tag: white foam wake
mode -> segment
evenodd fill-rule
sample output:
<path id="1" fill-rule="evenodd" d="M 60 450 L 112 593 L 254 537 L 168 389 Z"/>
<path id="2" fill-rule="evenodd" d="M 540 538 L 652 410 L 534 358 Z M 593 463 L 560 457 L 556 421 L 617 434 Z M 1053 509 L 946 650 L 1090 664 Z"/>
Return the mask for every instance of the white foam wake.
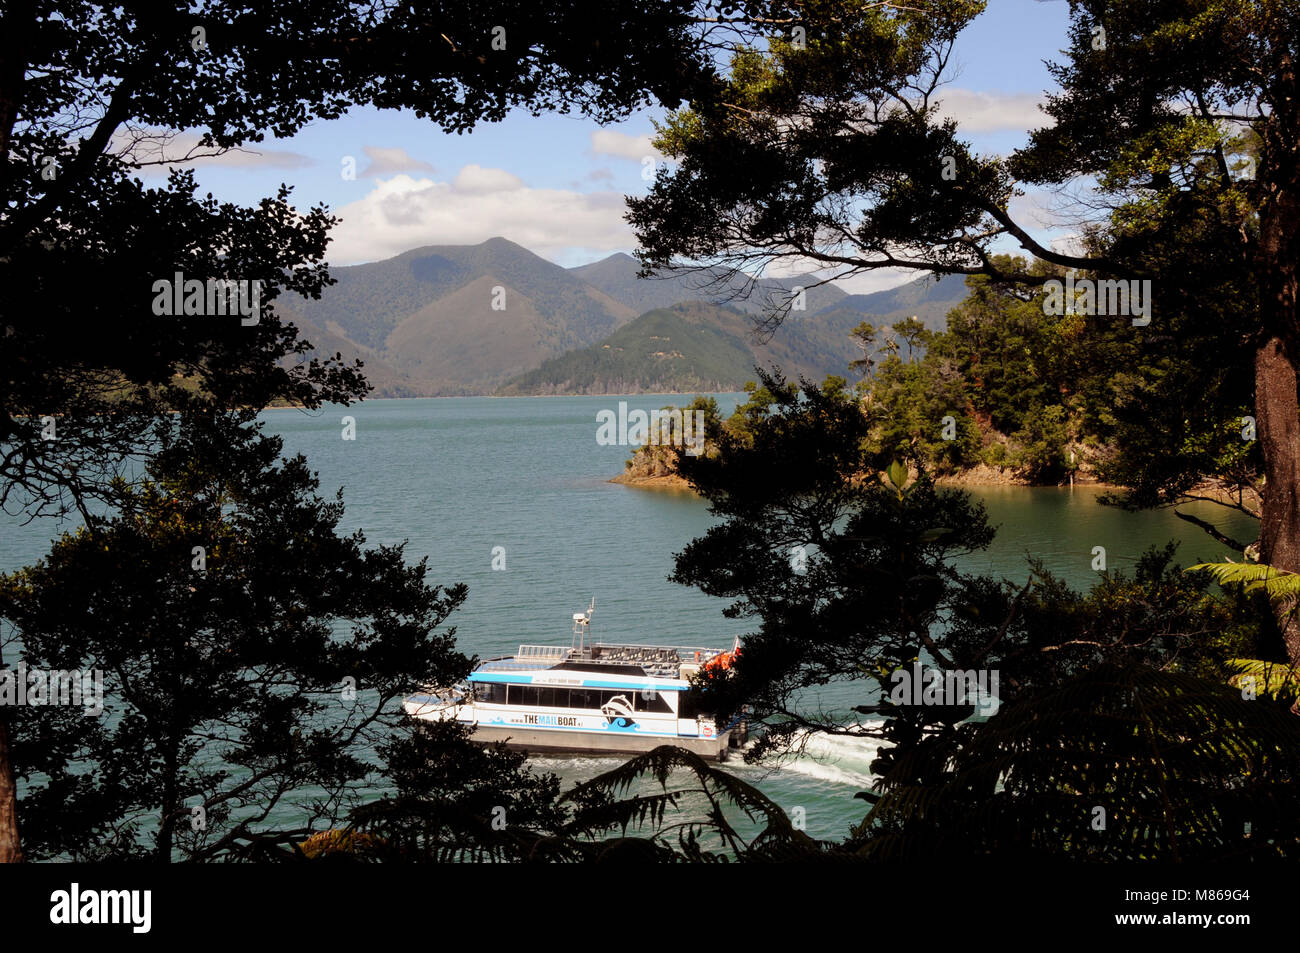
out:
<path id="1" fill-rule="evenodd" d="M 746 766 L 737 759 L 734 763 L 740 768 L 761 771 L 776 769 L 780 773 L 791 773 L 830 783 L 848 785 L 858 790 L 874 787 L 878 779 L 871 773 L 870 766 L 882 745 L 880 739 L 869 737 L 834 735 L 803 730 L 794 735 L 795 747 L 804 744 L 802 754 L 783 760 L 779 764 Z M 865 725 L 882 724 L 882 721 L 860 723 Z M 746 747 L 753 746 L 752 740 Z"/>

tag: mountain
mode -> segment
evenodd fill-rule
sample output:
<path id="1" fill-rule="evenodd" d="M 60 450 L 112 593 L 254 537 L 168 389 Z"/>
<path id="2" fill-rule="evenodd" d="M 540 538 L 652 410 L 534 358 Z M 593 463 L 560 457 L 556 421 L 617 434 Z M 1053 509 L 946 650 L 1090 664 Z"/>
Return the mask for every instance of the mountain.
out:
<path id="1" fill-rule="evenodd" d="M 802 322 L 787 322 L 764 344 L 753 340 L 753 318 L 736 308 L 695 301 L 649 311 L 595 345 L 545 361 L 539 368 L 510 380 L 497 392 L 502 395 L 617 394 L 644 392 L 678 393 L 740 390 L 747 381 L 756 380 L 755 366 L 777 365 L 788 377 L 806 376 L 819 382 L 829 373 L 848 375 L 848 363 L 858 355 L 847 334 L 812 337 L 805 333 Z"/>
<path id="2" fill-rule="evenodd" d="M 373 395 L 387 397 L 399 397 L 422 396 L 415 390 L 411 389 L 404 375 L 392 365 L 378 357 L 371 349 L 359 345 L 344 335 L 327 329 L 304 317 L 299 310 L 302 299 L 287 294 L 275 300 L 275 311 L 280 318 L 297 326 L 301 338 L 311 342 L 317 356 L 332 356 L 338 352 L 348 361 L 359 357 L 364 363 L 363 373 L 375 389 Z"/>
<path id="3" fill-rule="evenodd" d="M 865 320 L 877 327 L 892 324 L 901 319 L 915 315 L 929 330 L 942 330 L 946 328 L 946 314 L 966 298 L 968 292 L 963 275 L 947 275 L 937 279 L 927 276 L 893 288 L 869 294 L 847 295 L 812 313 L 812 317 L 824 319 L 834 317 L 845 320 L 854 319 L 848 329 Z"/>
<path id="4" fill-rule="evenodd" d="M 916 314 L 931 328 L 944 328 L 946 313 L 967 295 L 963 277 L 934 280 L 925 278 L 875 294 L 845 296 L 815 312 L 791 312 L 767 341 L 756 341 L 754 316 L 735 307 L 694 301 L 651 310 L 596 344 L 546 361 L 537 369 L 509 380 L 497 393 L 504 395 L 599 394 L 650 392 L 679 393 L 738 390 L 756 377 L 754 367 L 777 365 L 789 380 L 803 376 L 820 383 L 829 373 L 852 378 L 848 363 L 861 356 L 849 333 L 864 320 L 879 326 Z M 594 263 L 601 267 L 611 260 Z"/>
<path id="5" fill-rule="evenodd" d="M 784 302 L 795 287 L 806 288 L 806 310 L 810 312 L 825 308 L 847 297 L 843 290 L 830 284 L 813 287 L 820 279 L 807 275 L 784 279 L 760 279 L 744 298 L 745 282 L 718 268 L 684 271 L 649 279 L 636 277 L 641 265 L 631 255 L 617 253 L 593 263 L 569 269 L 571 273 L 616 300 L 632 308 L 638 314 L 690 300 L 701 300 L 716 304 L 727 304 L 746 313 L 756 313 L 771 307 L 772 302 Z"/>
<path id="6" fill-rule="evenodd" d="M 502 393 L 600 393 L 617 391 L 735 389 L 754 377 L 753 366 L 776 364 L 789 376 L 821 380 L 827 373 L 848 374 L 848 362 L 858 356 L 848 332 L 864 319 L 878 326 L 915 313 L 931 327 L 942 327 L 945 313 L 966 295 L 962 278 L 926 279 L 870 295 L 847 295 L 833 284 L 811 289 L 815 277 L 760 281 L 752 296 L 723 304 L 698 301 L 705 294 L 727 293 L 721 282 L 708 288 L 709 273 L 679 274 L 663 279 L 637 279 L 637 261 L 620 253 L 578 268 L 564 269 L 501 237 L 475 245 L 425 246 L 383 261 L 331 270 L 336 280 L 316 302 L 289 296 L 277 300 L 277 309 L 320 353 L 361 359 L 376 396 L 442 396 Z M 792 311 L 768 343 L 754 341 L 754 318 L 772 294 L 785 297 L 796 286 L 808 287 L 805 311 Z"/>
<path id="7" fill-rule="evenodd" d="M 597 342 L 636 316 L 637 312 L 554 264 L 504 238 L 494 238 L 474 246 L 426 246 L 380 262 L 332 269 L 338 283 L 326 289 L 319 301 L 286 300 L 287 309 L 308 325 L 351 343 L 351 348 L 325 344 L 323 336 L 303 333 L 319 350 L 359 356 L 389 378 L 379 394 L 404 393 L 430 396 L 491 393 L 504 379 L 536 366 L 544 359 Z"/>

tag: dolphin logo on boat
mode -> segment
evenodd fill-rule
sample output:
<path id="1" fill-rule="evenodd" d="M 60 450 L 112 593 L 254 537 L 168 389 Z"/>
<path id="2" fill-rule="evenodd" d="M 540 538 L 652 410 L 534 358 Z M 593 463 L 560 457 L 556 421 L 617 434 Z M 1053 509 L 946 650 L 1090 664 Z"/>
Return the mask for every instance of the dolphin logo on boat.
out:
<path id="1" fill-rule="evenodd" d="M 617 695 L 610 699 L 600 710 L 606 716 L 608 726 L 617 729 L 634 729 L 637 724 L 632 717 L 633 711 L 631 703 L 625 695 Z"/>

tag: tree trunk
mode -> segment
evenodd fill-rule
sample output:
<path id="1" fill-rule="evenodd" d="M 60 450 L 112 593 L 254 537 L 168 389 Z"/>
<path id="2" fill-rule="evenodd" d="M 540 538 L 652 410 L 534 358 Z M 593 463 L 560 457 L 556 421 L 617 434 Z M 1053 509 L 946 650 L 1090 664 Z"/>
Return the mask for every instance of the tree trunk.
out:
<path id="1" fill-rule="evenodd" d="M 1273 180 L 1266 186 L 1260 212 L 1259 266 L 1264 333 L 1255 358 L 1257 434 L 1261 442 L 1265 483 L 1262 496 L 1260 536 L 1260 562 L 1291 572 L 1300 572 L 1300 398 L 1297 391 L 1296 361 L 1300 356 L 1300 313 L 1297 309 L 1298 275 L 1300 271 L 1300 245 L 1296 234 L 1300 221 L 1300 169 L 1293 151 L 1280 142 L 1266 140 L 1273 152 Z M 1300 666 L 1300 615 L 1284 607 L 1278 617 L 1290 661 Z"/>
<path id="2" fill-rule="evenodd" d="M 1278 5 L 1270 5 L 1267 30 L 1276 59 L 1269 65 L 1273 74 L 1269 98 L 1275 114 L 1259 128 L 1261 166 L 1257 270 L 1260 279 L 1263 332 L 1255 358 L 1257 432 L 1261 442 L 1265 483 L 1262 496 L 1260 538 L 1260 562 L 1291 572 L 1300 572 L 1300 402 L 1297 395 L 1296 361 L 1300 359 L 1300 312 L 1297 308 L 1300 267 L 1300 143 L 1295 132 L 1300 116 L 1296 70 Z M 1300 666 L 1300 615 L 1285 608 L 1278 615 L 1290 662 Z"/>
<path id="3" fill-rule="evenodd" d="M 1300 400 L 1297 395 L 1297 380 L 1295 368 L 1281 339 L 1273 337 L 1264 342 L 1256 352 L 1256 408 L 1258 431 L 1264 463 L 1265 484 L 1263 489 L 1260 531 L 1260 558 L 1262 563 L 1293 572 L 1300 572 Z M 1290 660 L 1300 665 L 1300 623 L 1289 612 L 1283 632 Z"/>
<path id="4" fill-rule="evenodd" d="M 16 783 L 10 754 L 8 728 L 4 717 L 0 714 L 0 863 L 16 863 L 22 860 L 17 817 Z"/>

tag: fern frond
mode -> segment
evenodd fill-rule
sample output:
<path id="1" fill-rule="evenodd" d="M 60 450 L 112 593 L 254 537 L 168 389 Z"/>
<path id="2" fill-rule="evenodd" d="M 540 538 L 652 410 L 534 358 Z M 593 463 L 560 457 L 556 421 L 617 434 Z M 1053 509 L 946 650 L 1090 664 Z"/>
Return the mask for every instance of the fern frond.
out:
<path id="1" fill-rule="evenodd" d="M 1230 684 L 1239 689 L 1246 688 L 1249 679 L 1255 694 L 1281 700 L 1293 698 L 1300 693 L 1300 671 L 1293 663 L 1277 662 L 1245 658 L 1227 659 L 1227 666 L 1236 673 L 1228 680 Z"/>
<path id="2" fill-rule="evenodd" d="M 1271 601 L 1276 602 L 1300 598 L 1300 574 L 1257 563 L 1238 563 L 1229 561 L 1220 563 L 1203 563 L 1189 567 L 1188 571 L 1207 571 L 1220 585 L 1241 584 L 1246 591 L 1253 591 L 1263 588 Z"/>
<path id="3" fill-rule="evenodd" d="M 569 829 L 576 832 L 620 826 L 625 833 L 629 826 L 649 826 L 660 828 L 655 837 L 664 835 L 664 825 L 667 808 L 680 806 L 678 800 L 689 794 L 702 795 L 708 803 L 704 820 L 693 820 L 679 826 L 678 840 L 684 860 L 716 860 L 722 856 L 704 851 L 699 844 L 699 836 L 708 831 L 739 855 L 769 854 L 778 850 L 808 853 L 820 852 L 821 844 L 801 831 L 795 829 L 785 811 L 760 790 L 685 749 L 664 745 L 638 756 L 570 790 L 564 798 L 581 806 Z M 736 807 L 749 821 L 762 825 L 759 832 L 747 846 L 725 815 L 724 806 Z M 659 783 L 663 793 L 624 797 L 634 784 L 647 777 Z M 670 777 L 678 770 L 687 772 L 698 784 L 669 790 Z"/>

